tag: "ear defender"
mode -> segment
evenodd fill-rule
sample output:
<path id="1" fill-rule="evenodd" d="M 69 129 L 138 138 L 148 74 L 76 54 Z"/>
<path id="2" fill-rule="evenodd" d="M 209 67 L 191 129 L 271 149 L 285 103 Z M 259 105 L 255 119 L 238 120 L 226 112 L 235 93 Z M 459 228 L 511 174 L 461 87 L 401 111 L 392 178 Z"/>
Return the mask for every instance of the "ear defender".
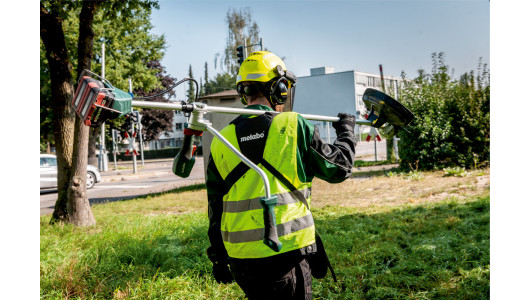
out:
<path id="1" fill-rule="evenodd" d="M 278 81 L 273 82 L 273 83 L 270 90 L 270 101 L 275 105 L 281 105 L 285 103 L 287 101 L 288 97 L 288 92 L 290 85 L 290 83 L 286 78 L 282 77 L 277 80 Z"/>
<path id="2" fill-rule="evenodd" d="M 291 82 L 296 82 L 296 79 L 290 80 L 291 72 L 286 72 L 279 64 L 275 68 L 275 72 L 278 76 L 278 79 L 271 84 L 270 91 L 270 96 L 269 96 L 271 104 L 276 105 L 281 105 L 285 103 L 288 99 L 288 91 L 292 86 Z"/>

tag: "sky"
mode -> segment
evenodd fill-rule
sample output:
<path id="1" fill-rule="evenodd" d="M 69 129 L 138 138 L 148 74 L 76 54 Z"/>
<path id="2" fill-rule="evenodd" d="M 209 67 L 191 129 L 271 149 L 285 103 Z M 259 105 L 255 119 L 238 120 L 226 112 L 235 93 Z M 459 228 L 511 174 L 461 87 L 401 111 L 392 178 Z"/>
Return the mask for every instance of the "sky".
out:
<path id="1" fill-rule="evenodd" d="M 259 27 L 264 46 L 281 57 L 285 57 L 286 66 L 298 76 L 309 76 L 311 68 L 327 66 L 334 68 L 335 72 L 354 70 L 379 74 L 379 64 L 383 65 L 384 75 L 399 76 L 403 70 L 410 79 L 416 77 L 418 68 L 430 72 L 432 68 L 431 53 L 444 51 L 446 62 L 455 76 L 477 69 L 480 59 L 489 65 L 490 61 L 490 3 L 486 0 L 439 1 L 435 0 L 408 1 L 400 0 L 378 1 L 187 1 L 175 1 L 161 0 L 159 9 L 152 13 L 153 34 L 165 36 L 167 43 L 166 54 L 162 61 L 169 74 L 180 79 L 187 76 L 190 64 L 195 78 L 204 77 L 204 63 L 208 62 L 209 77 L 220 71 L 220 66 L 214 67 L 215 54 L 224 52 L 228 30 L 225 13 L 231 8 L 239 10 L 249 7 L 253 19 Z M 177 97 L 184 95 L 185 88 L 177 89 Z"/>

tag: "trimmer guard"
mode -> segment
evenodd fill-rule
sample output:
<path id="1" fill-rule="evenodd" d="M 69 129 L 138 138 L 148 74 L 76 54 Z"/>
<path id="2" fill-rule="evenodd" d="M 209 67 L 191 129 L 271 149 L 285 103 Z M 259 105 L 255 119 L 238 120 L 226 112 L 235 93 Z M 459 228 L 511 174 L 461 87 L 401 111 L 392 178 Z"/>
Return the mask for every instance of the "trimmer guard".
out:
<path id="1" fill-rule="evenodd" d="M 394 126 L 403 127 L 407 126 L 413 120 L 414 116 L 410 110 L 396 100 L 382 92 L 378 90 L 370 88 L 367 88 L 363 95 L 363 101 L 366 107 L 370 112 L 368 119 L 372 121 L 372 127 L 380 128 L 383 124 L 387 123 Z"/>
<path id="2" fill-rule="evenodd" d="M 384 139 L 389 139 L 396 135 L 398 131 L 409 124 L 413 120 L 414 116 L 411 111 L 396 100 L 382 92 L 371 88 L 367 88 L 363 95 L 363 101 L 365 105 L 370 112 L 366 117 L 367 120 L 371 121 L 371 126 L 379 129 L 379 133 Z"/>

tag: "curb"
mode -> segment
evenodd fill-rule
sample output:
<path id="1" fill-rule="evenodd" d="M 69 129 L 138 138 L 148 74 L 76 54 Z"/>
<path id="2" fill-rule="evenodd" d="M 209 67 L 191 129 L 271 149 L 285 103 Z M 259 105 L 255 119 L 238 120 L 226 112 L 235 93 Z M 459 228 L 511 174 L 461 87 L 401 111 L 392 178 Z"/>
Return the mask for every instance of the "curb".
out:
<path id="1" fill-rule="evenodd" d="M 168 171 L 159 171 L 157 172 L 140 173 L 136 174 L 124 174 L 108 176 L 102 176 L 102 180 L 99 182 L 107 182 L 122 181 L 135 179 L 139 179 L 145 177 L 164 175 L 166 175 L 172 173 Z"/>

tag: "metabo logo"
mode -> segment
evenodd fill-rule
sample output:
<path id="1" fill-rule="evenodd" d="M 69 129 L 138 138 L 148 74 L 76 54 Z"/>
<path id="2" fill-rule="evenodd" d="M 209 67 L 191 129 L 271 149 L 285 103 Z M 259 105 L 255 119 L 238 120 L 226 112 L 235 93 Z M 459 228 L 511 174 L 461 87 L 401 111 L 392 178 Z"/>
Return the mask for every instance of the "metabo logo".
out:
<path id="1" fill-rule="evenodd" d="M 252 134 L 251 135 L 244 137 L 243 137 L 239 140 L 242 142 L 264 138 L 264 132 L 260 133 Z"/>

